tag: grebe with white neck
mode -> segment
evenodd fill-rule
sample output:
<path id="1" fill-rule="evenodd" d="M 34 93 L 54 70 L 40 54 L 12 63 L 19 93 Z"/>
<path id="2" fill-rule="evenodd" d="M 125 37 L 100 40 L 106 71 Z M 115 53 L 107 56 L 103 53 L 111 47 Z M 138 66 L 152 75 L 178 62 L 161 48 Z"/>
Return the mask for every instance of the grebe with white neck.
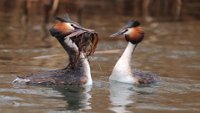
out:
<path id="1" fill-rule="evenodd" d="M 14 84 L 18 84 L 39 85 L 79 85 L 81 86 L 92 85 L 92 80 L 89 60 L 88 57 L 93 54 L 96 48 L 96 46 L 98 42 L 98 34 L 92 30 L 81 27 L 80 25 L 75 22 L 74 22 L 67 16 L 64 18 L 60 18 L 58 17 L 56 18 L 58 21 L 50 30 L 51 35 L 55 37 L 60 43 L 67 53 L 69 58 L 69 63 L 66 68 L 55 70 L 49 71 L 31 75 L 27 77 L 17 77 L 13 82 Z"/>
<path id="2" fill-rule="evenodd" d="M 142 28 L 140 27 L 140 23 L 137 21 L 131 20 L 133 21 L 130 21 L 121 29 L 117 32 L 111 35 L 111 37 L 115 37 L 121 35 L 125 35 L 125 38 L 128 43 L 128 44 L 125 50 L 115 65 L 111 75 L 109 78 L 109 80 L 117 81 L 119 82 L 131 84 L 137 84 L 135 85 L 144 84 L 149 84 L 154 83 L 158 81 L 158 77 L 155 74 L 146 72 L 139 71 L 133 70 L 132 71 L 130 62 L 131 64 L 132 55 L 134 51 L 138 44 L 142 41 L 144 37 L 144 33 Z"/>

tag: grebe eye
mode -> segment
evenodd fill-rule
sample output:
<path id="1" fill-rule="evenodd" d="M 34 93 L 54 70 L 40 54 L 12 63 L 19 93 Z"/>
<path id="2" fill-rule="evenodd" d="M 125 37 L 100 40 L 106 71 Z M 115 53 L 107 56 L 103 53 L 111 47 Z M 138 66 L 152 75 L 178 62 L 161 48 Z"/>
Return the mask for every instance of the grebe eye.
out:
<path id="1" fill-rule="evenodd" d="M 124 29 L 122 32 L 122 34 L 126 34 L 126 33 L 128 30 L 129 29 Z"/>
<path id="2" fill-rule="evenodd" d="M 75 24 L 71 24 L 71 26 L 75 28 L 75 29 L 80 28 Z"/>

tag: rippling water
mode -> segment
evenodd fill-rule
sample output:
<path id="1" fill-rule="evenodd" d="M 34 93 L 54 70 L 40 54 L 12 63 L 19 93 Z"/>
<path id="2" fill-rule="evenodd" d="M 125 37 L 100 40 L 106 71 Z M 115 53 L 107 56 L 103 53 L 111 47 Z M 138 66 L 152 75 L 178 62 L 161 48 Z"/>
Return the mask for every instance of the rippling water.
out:
<path id="1" fill-rule="evenodd" d="M 200 25 L 200 21 L 182 22 L 154 22 L 147 24 L 143 24 L 145 31 L 145 39 L 138 47 L 135 52 L 133 57 L 132 66 L 137 69 L 157 73 L 161 78 L 161 83 L 147 87 L 138 87 L 114 82 L 109 84 L 108 79 L 113 67 L 125 48 L 127 43 L 122 39 L 113 39 L 106 37 L 117 30 L 124 23 L 124 18 L 112 21 L 108 20 L 104 20 L 100 17 L 96 17 L 90 18 L 95 20 L 91 25 L 89 20 L 85 19 L 85 27 L 91 27 L 95 29 L 99 32 L 101 38 L 95 55 L 91 59 L 92 76 L 95 84 L 91 87 L 82 88 L 65 86 L 61 87 L 47 87 L 25 86 L 13 86 L 12 81 L 17 75 L 24 75 L 32 73 L 64 67 L 67 62 L 67 57 L 64 50 L 62 49 L 57 40 L 50 36 L 49 35 L 47 29 L 54 23 L 44 26 L 38 22 L 31 24 L 24 25 L 20 23 L 20 19 L 14 17 L 17 15 L 2 13 L 1 11 L 0 34 L 0 113 L 7 113 L 60 113 L 71 112 L 110 113 L 114 112 L 119 113 L 170 113 L 199 113 L 200 111 L 200 53 L 200 42 L 199 37 Z M 98 22 L 102 20 L 100 25 Z"/>

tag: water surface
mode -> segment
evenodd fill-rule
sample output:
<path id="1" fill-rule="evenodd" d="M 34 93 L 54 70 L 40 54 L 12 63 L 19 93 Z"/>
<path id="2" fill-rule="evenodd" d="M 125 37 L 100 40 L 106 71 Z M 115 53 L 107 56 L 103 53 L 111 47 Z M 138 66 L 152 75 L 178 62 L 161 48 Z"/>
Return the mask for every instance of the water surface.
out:
<path id="1" fill-rule="evenodd" d="M 110 20 L 96 15 L 90 17 L 94 22 L 83 18 L 84 21 L 83 26 L 96 29 L 99 33 L 100 37 L 100 41 L 96 52 L 91 59 L 92 76 L 95 84 L 91 87 L 82 88 L 65 86 L 61 87 L 47 87 L 25 86 L 14 86 L 11 82 L 19 75 L 23 76 L 32 73 L 36 73 L 40 71 L 45 71 L 64 67 L 67 63 L 67 57 L 65 52 L 54 38 L 49 35 L 48 30 L 54 23 L 50 23 L 46 25 L 42 24 L 39 17 L 28 24 L 22 24 L 19 16 L 12 13 L 1 12 L 0 17 L 0 29 L 1 31 L 0 36 L 0 113 L 47 113 L 83 112 L 94 113 L 152 113 L 200 113 L 200 58 L 200 43 L 199 39 L 200 23 L 199 21 L 181 22 L 155 22 L 143 24 L 145 31 L 145 39 L 137 48 L 134 54 L 132 64 L 133 67 L 140 70 L 153 72 L 157 74 L 161 77 L 161 83 L 147 87 L 138 87 L 126 84 L 117 83 L 115 82 L 109 83 L 108 78 L 117 60 L 120 56 L 126 46 L 127 42 L 121 38 L 117 39 L 112 39 L 108 37 L 110 34 L 118 30 L 129 17 Z"/>

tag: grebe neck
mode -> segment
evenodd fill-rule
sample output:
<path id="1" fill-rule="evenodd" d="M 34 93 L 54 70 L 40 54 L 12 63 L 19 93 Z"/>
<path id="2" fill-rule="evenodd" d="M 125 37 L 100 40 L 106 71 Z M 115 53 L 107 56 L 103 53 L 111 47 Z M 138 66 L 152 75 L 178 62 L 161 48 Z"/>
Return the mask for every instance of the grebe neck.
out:
<path id="1" fill-rule="evenodd" d="M 131 63 L 130 65 L 131 61 L 132 55 L 134 48 L 137 45 L 135 45 L 130 42 L 128 42 L 128 44 L 125 50 L 119 59 L 114 67 L 114 68 L 111 75 L 109 79 L 111 80 L 115 80 L 128 83 L 133 83 L 133 81 L 136 81 L 132 79 L 135 79 L 131 76 L 133 75 L 131 69 Z"/>
<path id="2" fill-rule="evenodd" d="M 81 72 L 84 72 L 82 74 L 85 76 L 87 76 L 87 80 L 88 78 L 86 85 L 85 83 L 86 87 L 88 85 L 92 85 L 92 80 L 90 66 L 87 56 L 86 58 L 85 56 L 81 51 L 80 56 L 81 67 L 80 65 L 81 68 Z"/>
<path id="3" fill-rule="evenodd" d="M 126 62 L 127 65 L 128 63 L 130 68 L 131 57 L 132 59 L 133 50 L 136 45 L 135 45 L 130 42 L 128 42 L 128 44 L 125 50 L 118 61 L 118 62 L 122 60 Z"/>
<path id="4" fill-rule="evenodd" d="M 73 70 L 81 70 L 79 71 L 80 73 L 76 76 L 86 76 L 87 78 L 87 83 L 83 85 L 92 85 L 92 80 L 90 66 L 88 59 L 84 54 L 83 52 L 79 51 L 79 49 L 77 45 L 69 38 L 61 38 L 63 39 L 59 39 L 59 41 L 67 53 L 69 57 L 69 66 L 72 66 Z"/>
<path id="5" fill-rule="evenodd" d="M 70 64 L 73 68 L 76 62 L 79 57 L 80 52 L 79 51 L 78 46 L 69 38 L 63 37 L 65 38 L 57 38 L 60 43 L 65 50 L 68 55 L 69 59 L 69 66 Z"/>

